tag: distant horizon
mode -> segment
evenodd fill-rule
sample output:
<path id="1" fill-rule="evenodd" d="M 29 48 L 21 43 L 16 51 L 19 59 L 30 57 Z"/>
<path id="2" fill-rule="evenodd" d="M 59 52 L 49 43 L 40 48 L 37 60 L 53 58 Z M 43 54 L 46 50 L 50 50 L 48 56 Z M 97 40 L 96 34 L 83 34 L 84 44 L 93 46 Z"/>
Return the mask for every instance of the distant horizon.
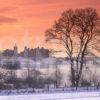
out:
<path id="1" fill-rule="evenodd" d="M 38 49 L 36 48 L 43 49 L 41 48 L 45 49 L 50 50 L 50 49 L 43 47 L 38 46 L 36 47 L 32 47 L 24 46 L 23 50 L 20 51 L 18 50 L 18 54 L 19 53 L 25 50 L 25 47 L 28 47 L 26 48 L 31 50 L 32 49 Z M 7 48 L 1 51 L 0 49 L 0 52 L 2 52 L 6 50 L 14 50 L 14 47 L 17 46 L 17 48 L 19 47 L 16 45 L 15 45 L 11 48 Z"/>

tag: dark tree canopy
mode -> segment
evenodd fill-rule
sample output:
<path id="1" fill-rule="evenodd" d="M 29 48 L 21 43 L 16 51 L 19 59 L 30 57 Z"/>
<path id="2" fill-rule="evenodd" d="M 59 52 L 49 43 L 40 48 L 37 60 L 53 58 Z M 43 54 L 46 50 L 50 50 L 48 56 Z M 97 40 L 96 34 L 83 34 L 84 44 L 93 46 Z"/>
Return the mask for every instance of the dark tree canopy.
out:
<path id="1" fill-rule="evenodd" d="M 19 61 L 15 61 L 13 62 L 9 61 L 4 64 L 4 68 L 11 70 L 15 70 L 20 69 L 20 62 Z"/>

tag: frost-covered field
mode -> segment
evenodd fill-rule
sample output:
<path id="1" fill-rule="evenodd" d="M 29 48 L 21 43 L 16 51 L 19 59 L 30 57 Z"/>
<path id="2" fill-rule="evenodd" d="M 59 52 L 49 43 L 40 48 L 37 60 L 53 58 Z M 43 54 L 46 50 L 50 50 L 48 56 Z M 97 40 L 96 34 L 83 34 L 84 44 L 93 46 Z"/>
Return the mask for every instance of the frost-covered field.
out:
<path id="1" fill-rule="evenodd" d="M 97 91 L 93 92 L 71 92 L 67 93 L 69 92 L 59 93 L 42 93 L 36 94 L 38 93 L 34 94 L 36 93 L 32 94 L 20 95 L 12 95 L 6 96 L 4 95 L 0 96 L 0 100 L 100 100 L 100 92 L 95 92 Z"/>

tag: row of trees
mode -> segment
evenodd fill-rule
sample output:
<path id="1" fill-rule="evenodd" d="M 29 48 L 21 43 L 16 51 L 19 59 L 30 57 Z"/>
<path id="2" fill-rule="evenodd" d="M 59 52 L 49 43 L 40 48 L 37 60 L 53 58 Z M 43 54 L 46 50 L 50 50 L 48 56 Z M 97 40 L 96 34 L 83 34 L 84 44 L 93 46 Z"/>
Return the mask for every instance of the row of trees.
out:
<path id="1" fill-rule="evenodd" d="M 16 61 L 11 62 L 13 61 L 8 61 L 3 64 L 1 68 L 0 66 L 0 89 L 16 89 L 20 88 L 18 89 L 25 88 L 45 88 L 46 85 L 48 89 L 50 84 L 51 86 L 51 84 L 55 86 L 55 87 L 59 87 L 61 83 L 62 77 L 62 75 L 60 70 L 57 66 L 53 69 L 56 69 L 51 73 L 53 74 L 47 75 L 46 75 L 37 69 L 33 68 L 29 67 L 31 66 L 27 66 L 27 68 L 23 69 L 21 68 L 20 63 L 19 61 L 15 60 Z M 20 74 L 20 77 L 18 77 L 18 74 Z M 19 70 L 20 72 L 17 71 Z"/>
<path id="2" fill-rule="evenodd" d="M 50 86 L 54 86 L 52 87 L 57 88 L 61 86 L 67 87 L 65 86 L 70 86 L 70 84 L 67 84 L 70 83 L 70 79 L 72 78 L 69 73 L 69 76 L 67 76 L 69 80 L 66 80 L 66 81 L 64 84 L 64 79 L 65 75 L 59 67 L 59 65 L 55 64 L 51 66 L 54 67 L 49 69 L 49 66 L 46 70 L 46 73 L 44 73 L 37 69 L 33 68 L 26 68 L 24 72 L 22 68 L 21 70 L 20 63 L 18 61 L 14 61 L 14 62 L 9 61 L 5 63 L 0 69 L 0 89 L 13 89 L 30 88 L 45 88 L 45 87 L 49 89 Z M 85 87 L 92 86 L 99 86 L 100 84 L 99 78 L 96 73 L 92 72 L 92 70 L 87 67 L 87 68 L 83 70 L 83 73 L 80 80 L 81 80 L 80 84 L 83 88 L 84 85 Z M 20 76 L 22 77 L 18 77 L 18 74 L 22 75 Z M 20 72 L 17 71 L 19 70 Z M 69 83 L 65 83 L 67 82 L 68 82 Z"/>
<path id="3" fill-rule="evenodd" d="M 100 40 L 99 36 L 100 34 L 100 26 L 99 28 L 100 22 L 100 18 L 97 13 L 95 9 L 91 8 L 86 8 L 84 9 L 76 9 L 74 10 L 70 9 L 63 12 L 60 18 L 56 21 L 55 22 L 51 28 L 46 30 L 46 34 L 45 34 L 47 43 L 48 41 L 53 41 L 53 43 L 56 43 L 62 45 L 64 49 L 67 56 L 70 60 L 71 72 L 71 80 L 72 86 L 74 86 L 78 87 L 80 83 L 81 78 L 83 69 L 84 67 L 84 60 L 86 56 L 89 52 L 94 52 L 94 50 L 95 48 L 98 52 L 100 48 L 98 44 Z"/>

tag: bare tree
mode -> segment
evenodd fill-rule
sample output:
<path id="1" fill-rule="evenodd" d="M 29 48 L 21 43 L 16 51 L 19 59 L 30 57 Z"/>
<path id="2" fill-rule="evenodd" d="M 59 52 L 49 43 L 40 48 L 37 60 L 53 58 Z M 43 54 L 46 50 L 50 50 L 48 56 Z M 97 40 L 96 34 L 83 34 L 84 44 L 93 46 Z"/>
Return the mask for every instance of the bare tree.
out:
<path id="1" fill-rule="evenodd" d="M 84 61 L 85 55 L 88 49 L 93 46 L 94 40 L 96 40 L 98 35 L 99 35 L 99 27 L 98 29 L 99 18 L 97 14 L 95 9 L 91 8 L 87 8 L 85 9 L 68 10 L 64 12 L 63 12 L 60 18 L 54 24 L 51 28 L 46 31 L 46 40 L 48 41 L 53 40 L 58 42 L 59 40 L 59 44 L 60 44 L 65 48 L 67 56 L 68 56 L 70 60 L 71 70 L 71 78 L 72 86 L 79 86 L 79 82 L 82 74 L 82 72 L 84 65 Z M 75 55 L 75 59 L 74 57 Z M 77 63 L 74 63 L 75 62 Z"/>
<path id="2" fill-rule="evenodd" d="M 71 79 L 73 87 L 75 84 L 75 79 L 74 75 L 75 77 L 74 73 L 73 62 L 73 43 L 72 39 L 71 32 L 74 26 L 74 16 L 73 18 L 74 14 L 73 10 L 70 9 L 70 10 L 63 12 L 61 18 L 59 18 L 59 20 L 55 22 L 52 28 L 47 30 L 46 33 L 46 41 L 54 40 L 55 41 L 59 42 L 59 44 L 61 44 L 65 49 L 67 54 L 70 59 L 71 68 L 72 80 Z"/>

